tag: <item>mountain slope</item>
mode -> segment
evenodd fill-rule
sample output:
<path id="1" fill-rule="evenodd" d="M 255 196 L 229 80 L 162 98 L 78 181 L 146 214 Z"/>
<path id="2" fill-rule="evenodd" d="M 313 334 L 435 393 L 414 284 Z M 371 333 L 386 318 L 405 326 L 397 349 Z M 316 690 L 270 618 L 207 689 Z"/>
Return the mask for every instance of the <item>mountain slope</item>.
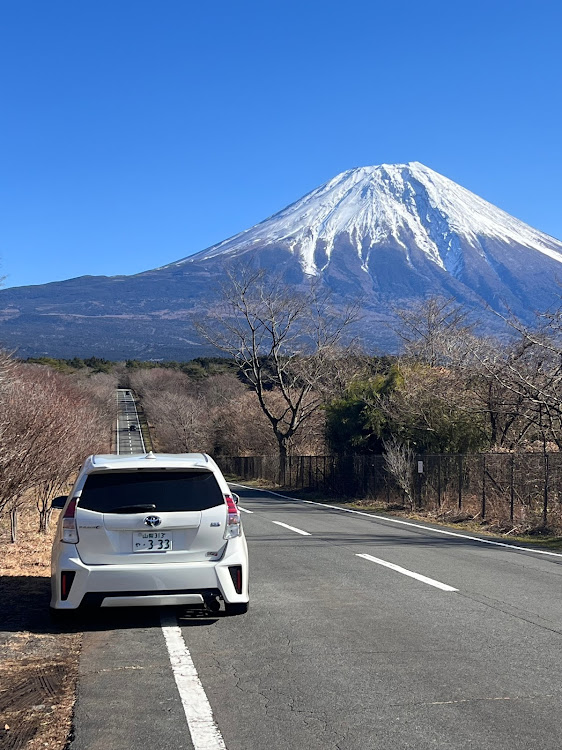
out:
<path id="1" fill-rule="evenodd" d="M 392 308 L 433 295 L 453 296 L 471 309 L 485 331 L 498 331 L 499 321 L 490 310 L 504 311 L 506 306 L 525 322 L 532 321 L 534 310 L 543 310 L 555 303 L 560 290 L 556 280 L 562 278 L 562 243 L 536 230 L 419 163 L 359 168 L 344 172 L 265 221 L 202 252 L 163 267 L 133 276 L 81 278 L 34 287 L 0 290 L 0 341 L 24 355 L 43 353 L 55 356 L 159 357 L 188 358 L 206 352 L 197 341 L 189 322 L 191 315 L 202 315 L 218 294 L 226 265 L 243 261 L 280 274 L 297 287 L 312 275 L 330 287 L 338 304 L 359 296 L 365 311 L 362 335 L 367 343 L 387 350 L 395 345 Z"/>
<path id="2" fill-rule="evenodd" d="M 336 245 L 343 236 L 358 255 L 363 270 L 368 272 L 370 259 L 378 247 L 390 245 L 402 250 L 408 261 L 411 247 L 419 249 L 434 263 L 455 276 L 463 262 L 462 245 L 484 256 L 487 242 L 521 245 L 539 252 L 562 263 L 562 243 L 532 228 L 462 187 L 419 163 L 357 168 L 341 174 L 269 219 L 213 247 L 179 262 L 199 262 L 219 255 L 233 257 L 248 252 L 253 248 L 274 245 L 282 246 L 296 254 L 305 273 L 316 274 L 326 269 Z"/>

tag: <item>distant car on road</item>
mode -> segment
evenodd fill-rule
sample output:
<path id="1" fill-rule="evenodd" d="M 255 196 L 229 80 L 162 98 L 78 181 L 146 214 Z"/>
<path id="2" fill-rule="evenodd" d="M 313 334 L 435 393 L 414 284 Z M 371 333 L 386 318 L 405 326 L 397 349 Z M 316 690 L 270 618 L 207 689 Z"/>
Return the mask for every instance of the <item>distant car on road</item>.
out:
<path id="1" fill-rule="evenodd" d="M 248 551 L 237 504 L 238 498 L 230 490 L 216 463 L 206 454 L 148 454 L 130 456 L 96 455 L 87 459 L 69 496 L 56 498 L 52 506 L 63 508 L 53 544 L 51 574 L 51 612 L 55 615 L 74 611 L 84 605 L 107 607 L 163 605 L 185 605 L 218 611 L 222 605 L 227 616 L 246 613 L 249 605 L 248 582 Z"/>
<path id="2" fill-rule="evenodd" d="M 130 430 L 128 431 L 137 431 L 137 425 L 135 424 L 131 424 L 128 429 Z"/>

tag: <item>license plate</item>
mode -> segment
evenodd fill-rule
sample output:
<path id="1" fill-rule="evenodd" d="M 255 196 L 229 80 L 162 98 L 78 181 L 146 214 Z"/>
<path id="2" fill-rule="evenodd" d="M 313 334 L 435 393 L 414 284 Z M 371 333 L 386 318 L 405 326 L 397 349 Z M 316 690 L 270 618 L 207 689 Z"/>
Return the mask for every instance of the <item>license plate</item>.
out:
<path id="1" fill-rule="evenodd" d="M 172 538 L 171 534 L 164 532 L 137 532 L 133 534 L 133 552 L 166 552 L 172 550 Z"/>

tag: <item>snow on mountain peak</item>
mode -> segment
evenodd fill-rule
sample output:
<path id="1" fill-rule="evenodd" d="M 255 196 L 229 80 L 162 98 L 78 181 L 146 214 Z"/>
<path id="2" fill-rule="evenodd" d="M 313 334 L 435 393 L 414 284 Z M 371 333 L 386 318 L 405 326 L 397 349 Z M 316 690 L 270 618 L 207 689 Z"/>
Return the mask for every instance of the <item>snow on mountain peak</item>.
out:
<path id="1" fill-rule="evenodd" d="M 329 263 L 337 241 L 344 242 L 357 252 L 363 269 L 367 271 L 371 255 L 381 246 L 392 247 L 404 253 L 408 262 L 414 248 L 420 250 L 434 263 L 453 274 L 462 266 L 463 245 L 471 247 L 481 256 L 486 257 L 486 242 L 490 240 L 531 248 L 562 263 L 562 243 L 520 221 L 459 185 L 418 162 L 403 164 L 385 164 L 351 169 L 340 174 L 281 211 L 250 229 L 180 262 L 201 261 L 219 255 L 236 257 L 260 246 L 284 246 L 297 256 L 304 272 L 311 275 L 320 273 Z"/>

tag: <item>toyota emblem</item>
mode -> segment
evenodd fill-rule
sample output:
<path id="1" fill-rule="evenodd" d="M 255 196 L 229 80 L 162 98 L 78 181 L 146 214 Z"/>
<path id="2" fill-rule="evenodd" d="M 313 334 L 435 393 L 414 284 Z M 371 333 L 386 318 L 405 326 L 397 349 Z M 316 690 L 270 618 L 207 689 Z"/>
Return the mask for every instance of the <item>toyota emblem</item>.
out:
<path id="1" fill-rule="evenodd" d="M 145 517 L 144 521 L 145 525 L 146 525 L 150 527 L 156 527 L 160 525 L 162 521 L 160 517 L 152 515 L 153 516 L 149 516 Z"/>

